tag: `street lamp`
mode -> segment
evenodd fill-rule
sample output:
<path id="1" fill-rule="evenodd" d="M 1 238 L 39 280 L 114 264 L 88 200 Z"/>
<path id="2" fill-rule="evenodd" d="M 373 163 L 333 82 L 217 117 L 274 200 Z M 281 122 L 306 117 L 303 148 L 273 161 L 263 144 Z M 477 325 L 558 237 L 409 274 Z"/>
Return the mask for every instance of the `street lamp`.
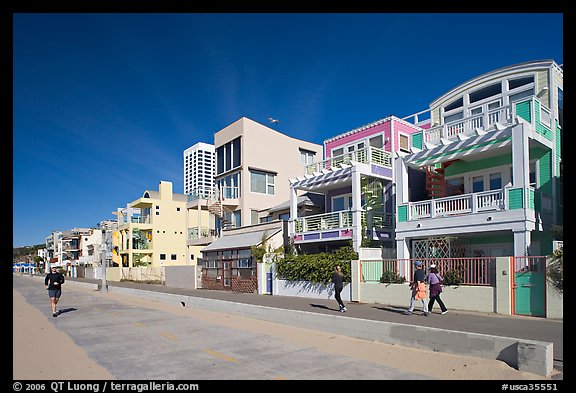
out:
<path id="1" fill-rule="evenodd" d="M 102 232 L 101 247 L 101 259 L 102 275 L 102 279 L 101 292 L 107 292 L 108 288 L 107 286 L 106 273 L 106 244 L 105 240 L 106 236 L 106 230 L 102 228 L 101 234 Z"/>

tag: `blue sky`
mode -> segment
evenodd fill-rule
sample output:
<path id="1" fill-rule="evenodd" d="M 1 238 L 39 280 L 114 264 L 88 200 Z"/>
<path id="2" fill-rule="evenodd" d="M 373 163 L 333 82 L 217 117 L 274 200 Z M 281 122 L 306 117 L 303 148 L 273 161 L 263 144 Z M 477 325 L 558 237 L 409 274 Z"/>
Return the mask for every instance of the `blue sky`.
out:
<path id="1" fill-rule="evenodd" d="M 455 86 L 488 71 L 526 61 L 550 59 L 563 64 L 563 15 L 559 13 L 454 14 L 266 13 L 229 14 L 191 13 L 77 13 L 14 13 L 13 24 L 13 246 L 41 244 L 52 231 L 94 226 L 102 220 L 116 218 L 111 212 L 142 196 L 145 189 L 157 190 L 160 180 L 172 181 L 175 192 L 183 193 L 182 151 L 198 142 L 213 143 L 213 134 L 243 116 L 269 126 L 289 136 L 321 144 L 325 139 L 390 115 L 404 117 L 427 108 L 430 102 Z M 272 126 L 267 118 L 280 119 L 280 124 Z"/>

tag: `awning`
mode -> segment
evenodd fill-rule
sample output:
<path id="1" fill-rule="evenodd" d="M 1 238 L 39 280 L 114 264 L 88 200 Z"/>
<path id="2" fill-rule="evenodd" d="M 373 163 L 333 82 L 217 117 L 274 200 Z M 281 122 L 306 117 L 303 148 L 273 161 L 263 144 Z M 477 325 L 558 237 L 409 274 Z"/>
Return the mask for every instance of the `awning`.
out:
<path id="1" fill-rule="evenodd" d="M 219 239 L 216 240 L 209 245 L 200 250 L 202 252 L 248 248 L 252 246 L 260 244 L 265 233 L 267 239 L 273 236 L 282 230 L 281 228 L 277 229 L 271 229 L 230 235 L 225 235 Z"/>

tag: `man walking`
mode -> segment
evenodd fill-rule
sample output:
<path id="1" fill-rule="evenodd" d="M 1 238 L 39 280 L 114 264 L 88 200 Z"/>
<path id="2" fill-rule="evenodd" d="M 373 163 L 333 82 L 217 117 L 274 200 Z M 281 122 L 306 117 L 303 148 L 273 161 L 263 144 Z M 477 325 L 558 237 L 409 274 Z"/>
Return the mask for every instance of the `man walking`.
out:
<path id="1" fill-rule="evenodd" d="M 62 293 L 61 285 L 65 282 L 64 276 L 56 270 L 58 269 L 54 266 L 50 269 L 51 271 L 45 276 L 45 285 L 47 290 L 51 301 L 51 306 L 52 312 L 53 317 L 57 317 L 58 314 L 57 309 L 57 305 Z"/>

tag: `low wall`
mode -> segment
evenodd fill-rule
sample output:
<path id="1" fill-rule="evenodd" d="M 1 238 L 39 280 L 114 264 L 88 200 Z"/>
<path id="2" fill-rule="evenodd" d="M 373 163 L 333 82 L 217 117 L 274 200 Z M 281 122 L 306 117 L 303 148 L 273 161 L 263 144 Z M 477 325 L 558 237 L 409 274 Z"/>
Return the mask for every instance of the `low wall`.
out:
<path id="1" fill-rule="evenodd" d="M 453 308 L 453 309 L 483 312 L 495 312 L 494 308 L 495 290 L 491 287 L 467 286 L 444 286 L 441 298 L 448 309 Z M 408 283 L 400 284 L 368 283 L 359 283 L 359 298 L 362 303 L 373 303 L 408 307 L 410 303 L 411 291 Z M 416 302 L 416 309 L 420 308 L 421 302 Z M 436 302 L 434 306 L 439 308 Z"/>
<path id="2" fill-rule="evenodd" d="M 283 296 L 291 296 L 321 299 L 334 299 L 334 290 L 333 285 L 314 284 L 307 281 L 293 281 L 274 279 L 273 282 L 273 294 Z M 341 294 L 342 300 L 351 301 L 351 284 L 345 284 Z"/>
<path id="3" fill-rule="evenodd" d="M 189 289 L 196 289 L 196 265 L 190 265 L 188 266 L 170 266 L 164 268 L 165 278 L 165 283 L 166 287 Z"/>

